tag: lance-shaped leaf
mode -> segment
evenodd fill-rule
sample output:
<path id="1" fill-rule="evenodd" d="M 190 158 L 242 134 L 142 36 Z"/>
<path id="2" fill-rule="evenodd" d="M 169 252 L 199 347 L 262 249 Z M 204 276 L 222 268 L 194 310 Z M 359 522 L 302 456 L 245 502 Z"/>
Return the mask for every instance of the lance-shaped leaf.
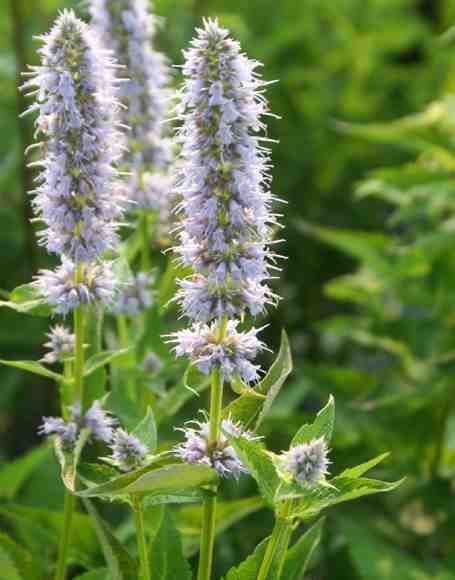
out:
<path id="1" fill-rule="evenodd" d="M 289 550 L 287 554 L 281 576 L 281 580 L 299 580 L 303 579 L 313 553 L 320 541 L 324 519 L 322 518 L 304 533 L 301 537 Z"/>
<path id="2" fill-rule="evenodd" d="M 277 501 L 282 501 L 288 499 L 294 499 L 293 505 L 292 516 L 301 519 L 306 520 L 314 517 L 319 514 L 322 510 L 337 504 L 357 499 L 364 496 L 391 491 L 397 488 L 405 480 L 401 480 L 394 482 L 386 482 L 378 480 L 366 478 L 354 478 L 339 476 L 332 479 L 327 485 L 320 485 L 314 488 L 303 487 L 296 484 L 289 484 L 281 486 L 277 494 Z"/>
<path id="3" fill-rule="evenodd" d="M 110 529 L 108 525 L 99 515 L 92 502 L 86 499 L 83 499 L 84 506 L 89 514 L 103 552 L 109 571 L 110 580 L 137 580 L 139 572 L 135 561 L 122 545 Z"/>
<path id="4" fill-rule="evenodd" d="M 226 436 L 239 455 L 244 464 L 246 465 L 250 473 L 258 484 L 261 495 L 269 505 L 273 506 L 275 496 L 279 483 L 277 472 L 270 453 L 266 449 L 262 442 L 253 440 L 248 440 L 243 437 L 235 437 L 225 433 Z"/>
<path id="5" fill-rule="evenodd" d="M 150 552 L 150 566 L 151 580 L 192 580 L 191 570 L 183 555 L 181 536 L 175 525 L 174 520 L 169 509 L 165 509 L 159 530 L 153 541 Z"/>
<path id="6" fill-rule="evenodd" d="M 82 497 L 102 497 L 111 499 L 132 494 L 139 494 L 149 496 L 159 496 L 166 497 L 166 493 L 170 496 L 186 490 L 216 483 L 218 478 L 216 471 L 209 467 L 204 465 L 174 464 L 162 467 L 157 466 L 153 464 L 127 474 L 122 475 L 106 483 L 91 487 L 77 493 Z"/>
<path id="7" fill-rule="evenodd" d="M 12 500 L 22 486 L 42 462 L 50 456 L 50 448 L 45 444 L 30 451 L 23 456 L 1 467 L 0 472 L 0 497 L 5 497 Z"/>
<path id="8" fill-rule="evenodd" d="M 257 580 L 259 572 L 267 547 L 270 537 L 266 537 L 260 544 L 259 543 L 253 553 L 237 567 L 231 568 L 223 580 Z"/>
<path id="9" fill-rule="evenodd" d="M 11 367 L 17 368 L 31 373 L 49 378 L 59 382 L 63 380 L 63 376 L 60 374 L 52 371 L 43 365 L 38 362 L 34 361 L 22 361 L 4 360 L 0 360 L 0 364 Z"/>
<path id="10" fill-rule="evenodd" d="M 8 301 L 0 301 L 0 307 L 6 307 L 21 313 L 30 314 L 36 316 L 49 317 L 52 313 L 51 308 L 33 284 L 26 284 L 17 287 L 10 293 Z"/>
<path id="11" fill-rule="evenodd" d="M 236 421 L 240 421 L 245 427 L 257 429 L 270 409 L 272 404 L 293 368 L 291 352 L 288 338 L 286 333 L 283 329 L 282 333 L 280 349 L 277 357 L 264 378 L 259 383 L 255 388 L 245 388 L 240 396 L 227 406 L 224 412 L 224 417 L 230 417 Z"/>
<path id="12" fill-rule="evenodd" d="M 294 437 L 291 443 L 291 447 L 310 442 L 311 440 L 324 437 L 325 441 L 329 442 L 331 438 L 335 419 L 335 403 L 334 398 L 330 395 L 328 402 L 324 408 L 320 410 L 314 422 L 310 424 L 306 424 L 302 426 Z"/>

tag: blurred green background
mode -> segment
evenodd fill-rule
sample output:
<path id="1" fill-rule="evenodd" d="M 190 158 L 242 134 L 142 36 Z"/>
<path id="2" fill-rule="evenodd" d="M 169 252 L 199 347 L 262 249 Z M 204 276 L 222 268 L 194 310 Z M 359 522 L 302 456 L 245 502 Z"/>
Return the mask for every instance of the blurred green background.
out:
<path id="1" fill-rule="evenodd" d="M 280 141 L 273 148 L 274 171 L 273 192 L 287 202 L 281 206 L 286 241 L 280 251 L 288 257 L 276 289 L 283 298 L 280 308 L 271 314 L 268 341 L 276 347 L 281 326 L 288 328 L 297 369 L 265 427 L 272 448 L 284 449 L 291 434 L 332 392 L 337 399 L 338 415 L 333 454 L 333 472 L 389 449 L 393 454 L 379 474 L 387 480 L 409 475 L 405 485 L 389 497 L 376 496 L 339 510 L 327 522 L 323 545 L 310 576 L 315 579 L 455 579 L 455 435 L 453 354 L 455 350 L 455 251 L 455 106 L 450 96 L 455 90 L 455 0 L 155 0 L 155 11 L 167 19 L 158 41 L 173 63 L 181 64 L 181 54 L 202 16 L 218 16 L 240 41 L 248 55 L 264 63 L 264 78 L 280 80 L 267 90 L 272 109 L 282 120 L 270 122 L 270 136 Z M 30 226 L 30 201 L 24 191 L 31 188 L 31 175 L 24 166 L 23 149 L 32 140 L 30 121 L 19 121 L 18 114 L 26 105 L 16 91 L 16 73 L 36 61 L 34 35 L 46 32 L 60 8 L 72 6 L 83 13 L 80 4 L 58 0 L 0 0 L 0 288 L 6 292 L 25 282 L 48 262 Z M 0 367 L 0 462 L 19 456 L 38 443 L 36 431 L 41 415 L 55 411 L 55 391 L 44 380 Z M 13 359 L 37 359 L 41 354 L 46 321 L 0 310 L 0 357 Z M 235 527 L 218 546 L 219 573 L 247 555 L 270 526 L 269 514 L 259 512 Z M 40 493 L 25 489 L 17 501 L 42 507 L 59 507 L 48 486 Z"/>

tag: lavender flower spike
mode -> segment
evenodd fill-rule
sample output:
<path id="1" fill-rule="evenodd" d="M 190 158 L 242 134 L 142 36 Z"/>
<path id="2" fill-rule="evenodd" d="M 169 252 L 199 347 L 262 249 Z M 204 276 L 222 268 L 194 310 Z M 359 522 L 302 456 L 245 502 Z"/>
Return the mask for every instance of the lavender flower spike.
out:
<path id="1" fill-rule="evenodd" d="M 248 384 L 258 380 L 260 367 L 251 362 L 256 357 L 257 353 L 266 349 L 265 345 L 257 338 L 257 334 L 261 329 L 253 328 L 246 332 L 237 332 L 238 321 L 228 321 L 224 338 L 219 342 L 219 330 L 216 322 L 209 325 L 197 323 L 190 329 L 185 329 L 170 335 L 168 342 L 175 344 L 174 349 L 177 356 L 187 356 L 204 374 L 209 374 L 214 368 L 219 367 L 223 381 L 232 381 L 239 377 Z"/>
<path id="2" fill-rule="evenodd" d="M 68 357 L 74 355 L 75 335 L 71 333 L 62 325 L 55 325 L 46 335 L 49 340 L 43 345 L 50 350 L 43 358 L 43 362 L 49 363 L 62 362 Z"/>
<path id="3" fill-rule="evenodd" d="M 328 467 L 330 463 L 328 459 L 328 449 L 323 437 L 322 437 L 303 444 L 293 447 L 282 455 L 282 462 L 284 470 L 299 484 L 306 484 L 310 486 L 314 486 L 326 477 L 324 476 L 328 474 Z"/>
<path id="4" fill-rule="evenodd" d="M 128 471 L 140 466 L 143 462 L 148 451 L 146 447 L 138 438 L 119 428 L 114 432 L 110 446 L 112 450 L 112 463 L 118 467 L 121 471 Z"/>
<path id="5" fill-rule="evenodd" d="M 185 462 L 192 464 L 203 464 L 211 466 L 218 472 L 221 477 L 238 479 L 241 474 L 249 472 L 240 459 L 235 450 L 229 443 L 225 435 L 221 434 L 216 446 L 211 452 L 208 446 L 209 424 L 206 422 L 202 423 L 197 421 L 193 421 L 196 427 L 180 429 L 184 434 L 186 441 L 174 448 L 174 453 Z M 222 431 L 237 437 L 242 437 L 251 440 L 256 438 L 248 431 L 246 431 L 238 424 L 227 419 L 222 421 Z"/>
<path id="6" fill-rule="evenodd" d="M 202 322 L 225 315 L 238 317 L 247 309 L 253 316 L 263 311 L 266 304 L 277 302 L 267 285 L 276 257 L 270 250 L 271 230 L 277 223 L 277 216 L 271 212 L 272 196 L 270 192 L 270 160 L 269 151 L 260 144 L 262 139 L 258 133 L 264 130 L 263 116 L 269 113 L 263 90 L 266 84 L 256 71 L 260 63 L 248 59 L 241 51 L 239 43 L 229 38 L 228 31 L 219 27 L 217 21 L 205 20 L 189 50 L 184 52 L 185 60 L 183 67 L 184 82 L 178 112 L 182 125 L 177 135 L 182 147 L 176 183 L 178 192 L 183 198 L 178 208 L 183 215 L 177 252 L 183 265 L 191 266 L 197 278 L 181 281 L 181 290 L 177 297 L 184 314 L 191 319 Z"/>
<path id="7" fill-rule="evenodd" d="M 162 205 L 166 205 L 171 185 L 166 172 L 171 161 L 171 143 L 164 133 L 164 120 L 167 114 L 170 92 L 167 87 L 170 79 L 169 69 L 165 56 L 153 48 L 154 39 L 159 20 L 151 11 L 147 0 L 89 0 L 89 8 L 93 25 L 108 48 L 112 50 L 120 64 L 124 66 L 128 72 L 128 81 L 122 85 L 121 98 L 126 107 L 123 114 L 123 123 L 130 128 L 130 152 L 123 157 L 132 175 L 129 185 L 130 195 L 140 208 L 161 210 Z"/>
<path id="8" fill-rule="evenodd" d="M 133 275 L 131 279 L 120 291 L 115 302 L 114 309 L 117 313 L 129 316 L 136 316 L 151 307 L 153 302 L 151 287 L 154 278 L 142 271 L 136 275 Z"/>
<path id="9" fill-rule="evenodd" d="M 116 66 L 108 51 L 102 48 L 93 32 L 70 11 L 64 10 L 49 33 L 41 37 L 43 45 L 40 49 L 41 65 L 30 67 L 29 78 L 23 86 L 36 101 L 25 113 L 37 111 L 36 135 L 42 134 L 42 142 L 37 144 L 43 152 L 41 160 L 33 164 L 40 168 L 34 202 L 35 210 L 46 227 L 41 233 L 41 241 L 50 253 L 62 255 L 76 263 L 93 261 L 105 251 L 115 249 L 118 243 L 117 224 L 122 215 L 125 203 L 120 192 L 115 166 L 122 154 L 124 141 L 119 129 L 120 104 L 117 100 L 118 83 L 114 74 Z"/>
<path id="10" fill-rule="evenodd" d="M 76 280 L 76 265 L 68 260 L 64 259 L 62 264 L 54 271 L 42 270 L 34 283 L 40 292 L 54 309 L 56 313 L 65 315 L 70 311 L 84 304 L 97 304 L 110 305 L 114 299 L 115 282 L 111 264 L 107 262 L 95 263 L 85 265 L 81 273 L 81 279 Z"/>

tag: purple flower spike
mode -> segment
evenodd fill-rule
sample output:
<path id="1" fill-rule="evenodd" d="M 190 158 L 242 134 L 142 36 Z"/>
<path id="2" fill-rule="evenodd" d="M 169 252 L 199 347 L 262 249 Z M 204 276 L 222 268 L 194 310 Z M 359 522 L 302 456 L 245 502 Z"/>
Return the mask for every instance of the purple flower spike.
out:
<path id="1" fill-rule="evenodd" d="M 323 437 L 322 437 L 303 444 L 293 447 L 288 451 L 282 454 L 284 470 L 289 473 L 297 483 L 313 486 L 317 485 L 328 473 L 328 467 L 330 463 L 328 456 L 328 449 Z"/>
<path id="2" fill-rule="evenodd" d="M 116 97 L 118 89 L 114 72 L 116 67 L 110 55 L 99 43 L 93 31 L 70 11 L 64 10 L 49 33 L 41 37 L 43 44 L 39 51 L 41 58 L 41 66 L 30 67 L 29 78 L 23 86 L 36 101 L 25 113 L 37 111 L 36 135 L 42 135 L 42 142 L 37 144 L 44 154 L 41 160 L 33 164 L 39 167 L 38 186 L 35 191 L 34 207 L 45 228 L 41 233 L 41 241 L 48 251 L 65 257 L 76 263 L 93 261 L 107 250 L 114 250 L 118 245 L 117 222 L 122 216 L 125 203 L 119 187 L 115 166 L 123 152 L 124 140 L 119 130 L 119 119 L 120 104 Z"/>
<path id="3" fill-rule="evenodd" d="M 192 464 L 203 464 L 213 467 L 221 477 L 238 479 L 242 473 L 248 473 L 247 469 L 240 459 L 235 450 L 229 443 L 224 434 L 221 434 L 214 449 L 210 450 L 208 445 L 209 425 L 207 422 L 202 423 L 194 420 L 195 428 L 188 428 L 180 429 L 184 434 L 186 441 L 174 448 L 174 453 L 185 462 Z M 231 421 L 228 419 L 222 421 L 222 430 L 237 437 L 243 437 L 250 440 L 255 438 L 249 431 L 245 431 L 240 424 Z"/>
<path id="4" fill-rule="evenodd" d="M 176 251 L 183 266 L 191 266 L 196 278 L 180 281 L 181 289 L 177 297 L 185 315 L 196 321 L 206 321 L 223 316 L 237 317 L 247 310 L 253 315 L 263 312 L 266 304 L 276 302 L 276 298 L 267 287 L 267 281 L 275 267 L 276 256 L 270 249 L 272 228 L 277 225 L 277 216 L 271 212 L 272 196 L 270 192 L 270 156 L 259 135 L 265 128 L 262 118 L 269 112 L 263 93 L 266 84 L 256 71 L 260 63 L 248 59 L 240 50 L 240 44 L 228 37 L 228 31 L 219 27 L 217 21 L 206 20 L 186 53 L 183 68 L 184 82 L 177 111 L 182 125 L 176 137 L 182 146 L 176 181 L 177 191 L 183 198 L 178 208 L 183 217 Z"/>
<path id="5" fill-rule="evenodd" d="M 257 334 L 261 329 L 253 328 L 246 332 L 237 332 L 238 321 L 229 321 L 223 339 L 219 342 L 219 326 L 217 322 L 208 325 L 197 323 L 190 329 L 185 329 L 170 335 L 169 342 L 175 344 L 174 349 L 177 356 L 186 356 L 203 372 L 208 374 L 215 368 L 219 368 L 223 380 L 231 381 L 238 377 L 247 383 L 258 381 L 260 367 L 252 363 L 258 352 L 262 351 L 267 347 L 257 338 Z"/>
<path id="6" fill-rule="evenodd" d="M 123 429 L 119 428 L 114 432 L 110 446 L 112 450 L 112 461 L 121 471 L 127 471 L 139 467 L 143 462 L 148 451 L 145 445 L 142 444 L 140 440 Z"/>
<path id="7" fill-rule="evenodd" d="M 75 335 L 71 333 L 62 325 L 55 325 L 46 335 L 49 340 L 44 345 L 49 351 L 42 359 L 44 362 L 49 363 L 62 362 L 69 356 L 73 355 L 75 343 Z"/>

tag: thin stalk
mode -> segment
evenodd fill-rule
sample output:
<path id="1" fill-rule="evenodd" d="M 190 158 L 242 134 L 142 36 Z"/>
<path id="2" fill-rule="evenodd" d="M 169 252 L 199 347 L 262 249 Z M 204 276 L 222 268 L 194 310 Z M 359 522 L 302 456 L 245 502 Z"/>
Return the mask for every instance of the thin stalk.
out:
<path id="1" fill-rule="evenodd" d="M 144 272 L 149 272 L 151 267 L 150 254 L 150 243 L 148 221 L 148 216 L 145 210 L 141 214 L 140 218 L 141 240 L 141 270 Z"/>
<path id="2" fill-rule="evenodd" d="M 267 580 L 270 572 L 273 561 L 277 558 L 277 562 L 275 574 L 272 580 L 279 580 L 283 567 L 287 550 L 292 532 L 292 523 L 288 520 L 288 516 L 292 502 L 287 501 L 281 514 L 276 518 L 275 523 L 258 575 L 257 580 Z"/>
<path id="3" fill-rule="evenodd" d="M 57 566 L 55 576 L 55 580 L 65 580 L 66 576 L 67 560 L 70 538 L 72 521 L 75 508 L 76 498 L 68 491 L 65 492 L 64 509 L 64 513 L 63 532 L 60 540 Z"/>
<path id="4" fill-rule="evenodd" d="M 213 561 L 213 552 L 216 528 L 217 486 L 212 487 L 213 494 L 204 500 L 199 563 L 197 580 L 210 580 Z M 223 383 L 219 368 L 215 368 L 212 372 L 211 377 L 210 409 L 209 424 L 208 446 L 210 451 L 216 447 L 220 434 L 220 429 L 222 417 L 223 389 Z M 218 342 L 222 341 L 226 332 L 228 321 L 227 317 L 223 317 L 220 322 Z"/>
<path id="5" fill-rule="evenodd" d="M 119 342 L 122 349 L 129 348 L 130 346 L 130 342 L 128 325 L 128 321 L 124 315 L 119 314 L 116 318 Z M 127 352 L 119 361 L 120 364 L 124 364 L 128 367 L 135 368 L 135 360 L 133 352 Z M 133 378 L 129 378 L 127 381 L 127 390 L 128 394 L 133 401 L 136 397 L 135 382 Z"/>
<path id="6" fill-rule="evenodd" d="M 81 410 L 83 414 L 86 407 L 85 401 L 84 384 L 83 377 L 85 360 L 84 345 L 85 324 L 84 315 L 84 306 L 80 306 L 74 310 L 74 322 L 75 344 L 74 378 L 75 395 L 77 400 L 81 401 Z"/>
<path id="7" fill-rule="evenodd" d="M 133 509 L 136 531 L 139 556 L 141 576 L 140 577 L 144 580 L 151 580 L 150 569 L 145 531 L 144 521 L 142 507 L 140 498 L 133 494 L 131 497 L 133 505 Z"/>

